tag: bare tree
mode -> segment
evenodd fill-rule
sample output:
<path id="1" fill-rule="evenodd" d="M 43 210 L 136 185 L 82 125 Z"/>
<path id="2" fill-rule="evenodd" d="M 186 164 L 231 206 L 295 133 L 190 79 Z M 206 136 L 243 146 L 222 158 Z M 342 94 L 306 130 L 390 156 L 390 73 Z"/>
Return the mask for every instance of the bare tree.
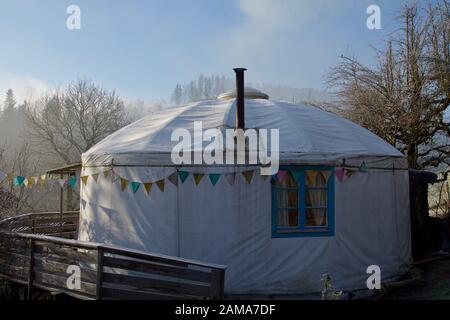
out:
<path id="1" fill-rule="evenodd" d="M 26 116 L 31 128 L 31 138 L 42 145 L 44 150 L 49 150 L 67 164 L 79 160 L 80 155 L 109 134 L 129 123 L 128 117 L 125 111 L 124 104 L 120 97 L 114 92 L 109 92 L 86 80 L 80 80 L 70 84 L 63 90 L 58 90 L 55 94 L 46 95 L 34 105 L 27 107 Z"/>
<path id="2" fill-rule="evenodd" d="M 341 106 L 340 111 L 344 116 L 364 126 L 406 153 L 410 168 L 423 168 L 431 166 L 448 165 L 450 161 L 450 128 L 443 115 L 450 103 L 449 86 L 450 68 L 449 37 L 450 33 L 449 0 L 444 0 L 421 11 L 416 5 L 404 6 L 400 18 L 401 28 L 391 35 L 384 50 L 376 50 L 378 63 L 373 69 L 362 64 L 355 57 L 341 56 L 341 62 L 328 73 L 328 84 L 337 90 L 338 102 Z"/>

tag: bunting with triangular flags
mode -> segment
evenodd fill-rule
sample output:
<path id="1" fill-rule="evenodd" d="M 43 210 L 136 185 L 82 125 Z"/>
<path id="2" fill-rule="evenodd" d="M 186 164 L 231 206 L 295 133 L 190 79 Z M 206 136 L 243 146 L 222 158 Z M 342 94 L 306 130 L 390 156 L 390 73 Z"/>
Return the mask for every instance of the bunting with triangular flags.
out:
<path id="1" fill-rule="evenodd" d="M 227 180 L 230 185 L 234 185 L 235 181 L 236 174 L 234 173 L 228 173 L 230 174 L 226 174 L 225 176 Z"/>
<path id="2" fill-rule="evenodd" d="M 68 185 L 73 188 L 76 186 L 77 181 L 77 177 L 70 177 L 68 180 Z"/>
<path id="3" fill-rule="evenodd" d="M 209 178 L 213 186 L 215 186 L 218 181 L 220 178 L 221 174 L 215 173 L 211 173 L 210 175 L 209 173 Z"/>
<path id="4" fill-rule="evenodd" d="M 6 178 L 6 179 L 9 183 L 13 183 L 14 177 L 14 175 L 10 173 L 7 173 Z"/>
<path id="5" fill-rule="evenodd" d="M 25 177 L 21 176 L 14 176 L 13 178 L 13 182 L 15 186 L 20 186 L 24 183 L 25 179 Z"/>
<path id="6" fill-rule="evenodd" d="M 253 170 L 249 170 L 249 171 L 242 172 L 242 174 L 247 182 L 248 183 L 250 184 L 252 180 L 254 171 Z"/>
<path id="7" fill-rule="evenodd" d="M 156 183 L 161 192 L 164 192 L 165 182 L 165 181 L 166 180 L 162 179 L 158 181 L 156 181 Z"/>
<path id="8" fill-rule="evenodd" d="M 152 185 L 152 183 L 143 183 L 144 189 L 147 194 L 147 196 L 150 192 Z"/>
<path id="9" fill-rule="evenodd" d="M 39 184 L 42 186 L 44 186 L 46 181 L 46 175 L 44 174 L 45 175 L 41 175 L 39 178 Z"/>
<path id="10" fill-rule="evenodd" d="M 349 178 L 356 173 L 356 170 L 350 169 L 346 169 L 345 171 L 345 175 Z"/>
<path id="11" fill-rule="evenodd" d="M 120 178 L 121 182 L 121 190 L 122 192 L 126 190 L 125 189 L 127 188 L 129 182 L 127 182 L 129 181 L 123 178 Z"/>
<path id="12" fill-rule="evenodd" d="M 344 168 L 340 167 L 339 168 L 335 168 L 335 174 L 339 182 L 343 182 L 344 178 L 344 172 L 345 172 Z"/>
<path id="13" fill-rule="evenodd" d="M 109 170 L 105 170 L 103 173 L 105 178 L 109 178 L 108 177 L 111 171 L 111 169 L 107 169 Z"/>
<path id="14" fill-rule="evenodd" d="M 194 178 L 195 184 L 198 185 L 202 179 L 204 175 L 205 174 L 199 173 L 195 173 L 193 174 Z"/>
<path id="15" fill-rule="evenodd" d="M 61 188 L 63 188 L 65 186 L 66 180 L 64 179 L 58 179 L 58 183 Z"/>
<path id="16" fill-rule="evenodd" d="M 138 190 L 141 184 L 142 183 L 133 181 L 132 183 L 131 181 L 131 188 L 133 193 L 136 193 Z"/>
<path id="17" fill-rule="evenodd" d="M 277 180 L 281 182 L 282 181 L 287 177 L 289 172 L 285 170 L 278 170 L 277 175 L 276 173 Z"/>
<path id="18" fill-rule="evenodd" d="M 360 166 L 359 169 L 360 172 L 367 172 L 368 170 L 367 166 L 364 161 L 363 161 Z"/>
<path id="19" fill-rule="evenodd" d="M 183 171 L 179 171 L 179 176 L 182 184 L 183 183 L 184 183 L 188 176 L 189 176 L 189 172 Z"/>
<path id="20" fill-rule="evenodd" d="M 25 181 L 24 182 L 24 183 L 27 187 L 32 188 L 34 184 L 34 178 L 30 177 L 28 179 L 27 177 Z"/>
<path id="21" fill-rule="evenodd" d="M 306 182 L 309 186 L 315 185 L 316 180 L 316 176 L 318 172 L 319 171 L 313 170 L 305 170 Z"/>
<path id="22" fill-rule="evenodd" d="M 87 175 L 83 176 L 80 177 L 80 178 L 84 186 L 86 186 L 89 176 Z"/>
<path id="23" fill-rule="evenodd" d="M 178 174 L 179 173 L 175 172 L 172 174 L 167 178 L 173 185 L 178 186 Z"/>
<path id="24" fill-rule="evenodd" d="M 96 174 L 92 174 L 92 176 L 93 180 L 97 183 L 99 175 L 99 173 L 94 173 Z"/>

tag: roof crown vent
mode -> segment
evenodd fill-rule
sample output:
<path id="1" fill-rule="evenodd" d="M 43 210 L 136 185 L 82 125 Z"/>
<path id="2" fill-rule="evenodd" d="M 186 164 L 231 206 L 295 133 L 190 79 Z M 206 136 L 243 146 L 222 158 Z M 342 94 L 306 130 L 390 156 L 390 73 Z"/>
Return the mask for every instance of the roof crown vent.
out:
<path id="1" fill-rule="evenodd" d="M 264 99 L 268 100 L 269 96 L 266 94 L 254 88 L 245 86 L 244 91 L 244 98 L 247 99 Z M 221 94 L 217 97 L 217 99 L 222 100 L 226 100 L 233 99 L 237 97 L 236 90 L 234 89 Z"/>

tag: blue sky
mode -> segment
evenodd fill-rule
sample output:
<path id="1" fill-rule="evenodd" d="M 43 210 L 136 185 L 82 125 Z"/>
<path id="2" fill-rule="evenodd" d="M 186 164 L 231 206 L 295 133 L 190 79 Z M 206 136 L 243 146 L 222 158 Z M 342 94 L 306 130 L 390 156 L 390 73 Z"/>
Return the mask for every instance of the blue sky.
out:
<path id="1" fill-rule="evenodd" d="M 323 77 L 328 68 L 336 63 L 340 54 L 354 54 L 367 63 L 373 63 L 373 52 L 369 45 L 381 46 L 383 38 L 396 27 L 394 19 L 405 1 L 343 0 L 169 0 L 164 1 L 48 0 L 33 1 L 15 0 L 1 0 L 0 23 L 0 91 L 12 86 L 21 98 L 28 92 L 24 88 L 34 87 L 38 92 L 58 86 L 81 77 L 90 79 L 109 89 L 116 89 L 119 94 L 130 99 L 154 100 L 169 99 L 171 91 L 177 82 L 184 83 L 196 78 L 201 72 L 206 75 L 218 73 L 233 76 L 231 68 L 238 66 L 248 67 L 247 81 L 288 85 L 295 87 L 324 88 Z M 367 8 L 371 3 L 381 7 L 382 30 L 370 30 L 366 28 Z M 73 3 L 81 8 L 81 30 L 67 30 L 66 25 L 66 8 Z"/>

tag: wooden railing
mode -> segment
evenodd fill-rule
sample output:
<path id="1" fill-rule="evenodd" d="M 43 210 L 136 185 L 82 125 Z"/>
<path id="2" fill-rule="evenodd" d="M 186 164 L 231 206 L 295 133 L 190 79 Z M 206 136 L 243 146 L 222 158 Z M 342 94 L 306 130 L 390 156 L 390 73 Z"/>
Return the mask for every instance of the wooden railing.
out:
<path id="1" fill-rule="evenodd" d="M 57 212 L 51 212 L 31 213 L 20 215 L 0 221 L 0 229 L 5 229 L 14 232 L 48 235 L 62 237 L 60 238 L 76 239 L 77 237 L 79 218 L 79 211 L 68 211 L 63 213 Z"/>
<path id="2" fill-rule="evenodd" d="M 225 266 L 205 263 L 197 261 L 156 254 L 108 245 L 56 237 L 60 233 L 68 237 L 73 230 L 69 228 L 75 221 L 71 215 L 64 216 L 64 221 L 53 222 L 54 216 L 34 215 L 21 215 L 18 220 L 12 219 L 0 222 L 0 275 L 10 280 L 26 285 L 28 289 L 27 297 L 31 300 L 33 288 L 37 288 L 65 293 L 76 298 L 89 299 L 223 299 Z M 74 266 L 80 271 L 80 287 L 76 286 L 76 280 L 72 274 Z M 42 235 L 48 233 L 56 236 Z"/>

